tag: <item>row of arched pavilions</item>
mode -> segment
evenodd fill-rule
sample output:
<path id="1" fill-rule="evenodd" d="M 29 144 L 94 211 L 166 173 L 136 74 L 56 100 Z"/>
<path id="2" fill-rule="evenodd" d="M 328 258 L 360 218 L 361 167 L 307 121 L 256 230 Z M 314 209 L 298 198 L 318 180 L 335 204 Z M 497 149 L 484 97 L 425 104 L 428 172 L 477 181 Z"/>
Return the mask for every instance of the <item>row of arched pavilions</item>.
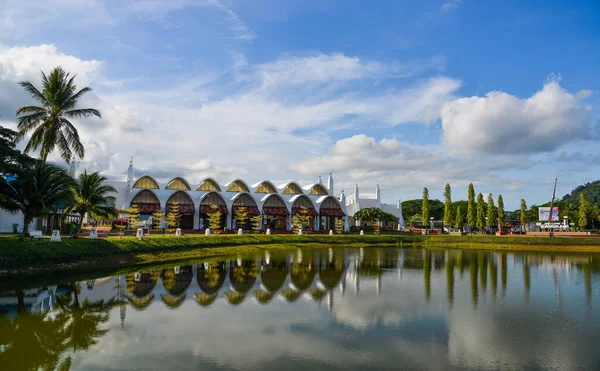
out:
<path id="1" fill-rule="evenodd" d="M 136 206 L 144 219 L 159 211 L 169 213 L 173 206 L 177 205 L 182 216 L 180 223 L 181 229 L 202 229 L 208 227 L 208 214 L 214 211 L 214 204 L 222 215 L 221 227 L 249 229 L 249 221 L 241 227 L 236 219 L 237 208 L 245 207 L 249 217 L 261 216 L 261 225 L 263 229 L 269 228 L 273 230 L 291 230 L 291 219 L 302 210 L 309 216 L 309 229 L 324 230 L 334 230 L 339 217 L 347 224 L 345 205 L 341 202 L 320 182 L 301 187 L 298 183 L 292 181 L 276 186 L 271 181 L 263 181 L 250 186 L 240 179 L 221 185 L 212 178 L 207 178 L 193 188 L 185 179 L 178 177 L 171 180 L 163 186 L 150 176 L 146 175 L 136 180 L 133 184 L 128 186 L 128 200 L 126 207 Z"/>

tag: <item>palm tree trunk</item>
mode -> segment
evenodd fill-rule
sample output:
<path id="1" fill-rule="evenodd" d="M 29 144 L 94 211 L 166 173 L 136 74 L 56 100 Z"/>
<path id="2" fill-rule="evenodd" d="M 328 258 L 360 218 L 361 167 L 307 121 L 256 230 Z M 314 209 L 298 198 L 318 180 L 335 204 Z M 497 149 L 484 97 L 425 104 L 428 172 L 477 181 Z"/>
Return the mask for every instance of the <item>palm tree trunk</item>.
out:
<path id="1" fill-rule="evenodd" d="M 17 299 L 18 299 L 17 310 L 18 313 L 22 313 L 26 311 L 24 300 L 24 291 L 20 289 L 16 291 Z"/>
<path id="2" fill-rule="evenodd" d="M 78 223 L 78 227 L 75 231 L 73 237 L 74 238 L 78 238 L 80 230 L 81 230 L 83 222 L 83 219 L 85 214 L 82 214 Z"/>
<path id="3" fill-rule="evenodd" d="M 31 220 L 33 219 L 28 216 L 24 216 L 24 223 L 22 232 L 19 236 L 19 240 L 22 241 L 28 236 L 29 224 L 33 221 Z"/>

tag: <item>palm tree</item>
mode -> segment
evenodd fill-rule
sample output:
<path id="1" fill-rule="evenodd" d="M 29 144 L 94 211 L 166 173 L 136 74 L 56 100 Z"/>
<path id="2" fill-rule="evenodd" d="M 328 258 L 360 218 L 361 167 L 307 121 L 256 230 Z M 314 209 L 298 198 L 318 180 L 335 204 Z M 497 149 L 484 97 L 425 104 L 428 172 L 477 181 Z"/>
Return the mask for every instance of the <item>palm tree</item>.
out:
<path id="1" fill-rule="evenodd" d="M 117 211 L 114 206 L 109 205 L 114 204 L 116 200 L 114 196 L 109 196 L 108 194 L 117 192 L 115 188 L 109 185 L 104 184 L 107 179 L 103 176 L 96 172 L 89 174 L 85 170 L 75 182 L 72 190 L 74 201 L 73 205 L 68 208 L 67 212 L 76 212 L 81 216 L 78 227 L 74 236 L 76 239 L 83 223 L 83 218 L 86 213 L 94 218 L 99 216 L 105 218 L 117 216 Z"/>
<path id="2" fill-rule="evenodd" d="M 42 106 L 22 106 L 16 112 L 18 119 L 18 132 L 16 140 L 21 140 L 28 132 L 33 132 L 24 150 L 25 153 L 40 148 L 40 159 L 44 163 L 48 155 L 57 146 L 63 159 L 68 163 L 73 159 L 73 152 L 80 158 L 84 158 L 84 148 L 80 140 L 77 129 L 69 120 L 94 116 L 101 117 L 101 113 L 97 110 L 92 108 L 77 108 L 78 101 L 87 93 L 93 90 L 87 86 L 76 92 L 74 81 L 76 75 L 71 76 L 59 66 L 52 70 L 48 76 L 42 71 L 43 90 L 40 92 L 30 81 L 22 81 L 18 83 Z"/>
<path id="3" fill-rule="evenodd" d="M 21 212 L 23 215 L 23 230 L 20 239 L 23 240 L 28 234 L 28 227 L 35 217 L 41 216 L 56 208 L 60 203 L 68 204 L 72 198 L 72 193 L 73 179 L 62 169 L 50 164 L 37 161 L 32 165 L 24 166 L 17 174 L 17 178 L 13 180 L 8 180 L 0 176 L 0 208 L 12 213 Z"/>

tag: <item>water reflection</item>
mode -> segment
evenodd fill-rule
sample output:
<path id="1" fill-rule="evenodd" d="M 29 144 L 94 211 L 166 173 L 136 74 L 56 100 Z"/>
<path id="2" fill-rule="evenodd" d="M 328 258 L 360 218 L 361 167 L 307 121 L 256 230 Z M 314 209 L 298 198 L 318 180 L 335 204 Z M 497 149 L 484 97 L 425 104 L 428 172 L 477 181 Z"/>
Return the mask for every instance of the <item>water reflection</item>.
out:
<path id="1" fill-rule="evenodd" d="M 444 369 L 525 369 L 563 368 L 600 369 L 600 361 L 593 346 L 600 341 L 600 258 L 593 255 L 512 254 L 480 251 L 369 248 L 365 249 L 303 249 L 288 253 L 266 252 L 262 254 L 207 261 L 161 269 L 2 293 L 0 297 L 0 365 L 9 370 L 106 368 L 117 369 L 153 369 L 158 362 L 171 361 L 181 369 L 280 369 L 291 364 L 296 368 L 395 369 L 400 359 L 405 368 Z M 239 351 L 233 355 L 221 347 Z"/>

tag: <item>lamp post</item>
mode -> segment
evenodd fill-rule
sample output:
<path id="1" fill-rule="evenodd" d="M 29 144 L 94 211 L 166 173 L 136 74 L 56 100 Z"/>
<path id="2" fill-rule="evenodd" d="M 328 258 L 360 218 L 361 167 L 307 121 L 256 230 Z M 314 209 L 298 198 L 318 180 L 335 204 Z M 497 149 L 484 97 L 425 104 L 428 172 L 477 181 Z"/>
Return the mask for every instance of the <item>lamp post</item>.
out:
<path id="1" fill-rule="evenodd" d="M 563 216 L 563 224 L 565 229 L 567 230 L 569 229 L 568 226 L 569 226 L 568 221 L 568 216 L 564 215 L 566 216 Z"/>
<path id="2" fill-rule="evenodd" d="M 488 230 L 489 231 L 488 217 L 486 215 L 485 219 L 486 223 L 486 227 Z"/>
<path id="3" fill-rule="evenodd" d="M 435 218 L 431 217 L 430 218 L 430 227 L 433 231 L 434 228 L 432 227 L 434 227 L 433 223 L 433 219 Z"/>

